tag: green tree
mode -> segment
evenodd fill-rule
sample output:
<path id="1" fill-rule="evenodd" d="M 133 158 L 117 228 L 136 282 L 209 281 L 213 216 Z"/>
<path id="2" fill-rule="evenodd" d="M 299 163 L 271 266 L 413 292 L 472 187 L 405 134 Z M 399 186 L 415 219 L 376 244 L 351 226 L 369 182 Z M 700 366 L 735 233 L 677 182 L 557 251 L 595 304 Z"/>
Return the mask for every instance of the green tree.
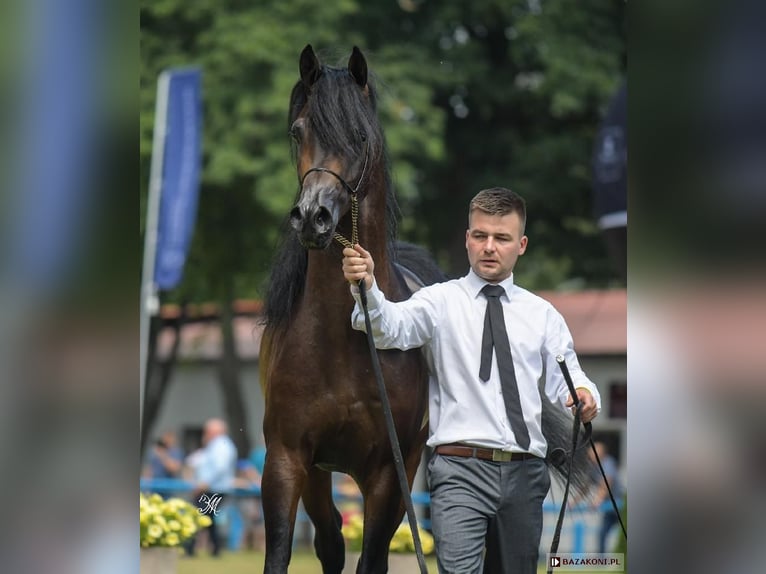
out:
<path id="1" fill-rule="evenodd" d="M 591 213 L 590 162 L 592 143 L 601 115 L 624 70 L 623 3 L 611 1 L 581 3 L 570 0 L 554 2 L 480 0 L 472 2 L 423 3 L 416 27 L 430 56 L 434 103 L 448 116 L 444 138 L 446 156 L 441 164 L 429 166 L 418 202 L 418 211 L 425 213 L 442 212 L 442 217 L 426 228 L 429 242 L 450 274 L 462 274 L 466 268 L 463 236 L 458 230 L 465 225 L 468 200 L 481 188 L 504 184 L 520 193 L 528 200 L 530 249 L 519 265 L 520 282 L 532 288 L 554 288 L 574 279 L 582 285 L 605 285 L 614 277 Z"/>

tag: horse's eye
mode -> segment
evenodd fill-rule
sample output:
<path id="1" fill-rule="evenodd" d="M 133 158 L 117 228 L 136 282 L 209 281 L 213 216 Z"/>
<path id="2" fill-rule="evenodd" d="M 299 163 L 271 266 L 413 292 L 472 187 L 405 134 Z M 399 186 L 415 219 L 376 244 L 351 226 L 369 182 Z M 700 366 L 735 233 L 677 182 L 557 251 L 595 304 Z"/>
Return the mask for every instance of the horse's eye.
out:
<path id="1" fill-rule="evenodd" d="M 301 143 L 300 142 L 302 135 L 302 121 L 299 119 L 294 122 L 290 128 L 289 133 L 290 137 L 297 143 Z"/>

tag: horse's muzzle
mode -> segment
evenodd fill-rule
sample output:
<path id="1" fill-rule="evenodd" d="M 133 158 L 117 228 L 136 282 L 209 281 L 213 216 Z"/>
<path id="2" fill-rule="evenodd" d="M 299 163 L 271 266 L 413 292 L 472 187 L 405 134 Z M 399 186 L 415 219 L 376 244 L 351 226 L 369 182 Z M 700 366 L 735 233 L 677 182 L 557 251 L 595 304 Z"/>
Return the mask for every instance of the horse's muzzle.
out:
<path id="1" fill-rule="evenodd" d="M 325 249 L 332 241 L 335 225 L 331 211 L 323 206 L 318 206 L 311 208 L 306 208 L 298 204 L 290 211 L 290 224 L 297 232 L 301 243 L 304 247 L 312 249 Z"/>

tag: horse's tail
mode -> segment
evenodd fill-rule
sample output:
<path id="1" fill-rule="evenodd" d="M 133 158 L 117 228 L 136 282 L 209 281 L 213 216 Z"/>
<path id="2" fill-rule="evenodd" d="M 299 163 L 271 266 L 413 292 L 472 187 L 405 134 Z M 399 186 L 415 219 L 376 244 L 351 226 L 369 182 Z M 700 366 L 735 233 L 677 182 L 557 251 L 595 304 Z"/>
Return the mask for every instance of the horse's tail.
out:
<path id="1" fill-rule="evenodd" d="M 553 404 L 541 389 L 542 413 L 542 433 L 546 439 L 548 448 L 546 460 L 554 478 L 561 483 L 566 482 L 569 469 L 569 456 L 572 450 L 573 432 L 573 417 L 559 405 Z M 586 495 L 592 482 L 593 471 L 595 466 L 588 454 L 588 445 L 584 441 L 581 433 L 574 456 L 569 486 L 581 495 Z"/>
<path id="2" fill-rule="evenodd" d="M 274 366 L 275 362 L 280 356 L 280 350 L 284 349 L 284 338 L 288 330 L 284 325 L 273 326 L 268 323 L 263 330 L 259 347 L 258 366 L 259 382 L 264 400 L 268 403 L 269 393 L 271 389 L 270 383 L 274 373 Z"/>
<path id="3" fill-rule="evenodd" d="M 429 285 L 447 280 L 447 277 L 437 265 L 434 259 L 426 249 L 410 243 L 402 241 L 397 241 L 395 245 L 395 261 L 417 277 L 423 285 Z"/>

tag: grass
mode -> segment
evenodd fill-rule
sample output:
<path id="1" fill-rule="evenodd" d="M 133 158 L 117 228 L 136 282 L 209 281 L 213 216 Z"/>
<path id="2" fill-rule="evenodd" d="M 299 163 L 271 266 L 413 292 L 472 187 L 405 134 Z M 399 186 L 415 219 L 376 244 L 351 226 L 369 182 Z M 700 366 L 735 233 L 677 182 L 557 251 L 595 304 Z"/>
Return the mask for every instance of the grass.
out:
<path id="1" fill-rule="evenodd" d="M 209 574 L 213 572 L 224 572 L 228 574 L 257 574 L 263 571 L 264 557 L 263 552 L 251 551 L 243 551 L 239 552 L 226 552 L 219 558 L 213 558 L 203 552 L 194 558 L 180 557 L 178 564 L 178 574 Z M 293 553 L 289 569 L 289 574 L 321 574 L 321 565 L 312 551 L 297 551 Z M 429 573 L 437 574 L 436 560 L 435 556 L 427 556 L 426 560 Z M 413 572 L 418 572 L 416 558 L 413 553 L 411 562 L 414 566 Z M 345 571 L 354 572 L 355 564 L 351 567 L 347 563 Z M 401 574 L 392 567 L 388 570 L 390 574 Z"/>
<path id="2" fill-rule="evenodd" d="M 203 553 L 194 558 L 179 557 L 178 574 L 206 574 L 222 572 L 229 574 L 259 574 L 263 571 L 264 557 L 263 552 L 252 551 L 226 552 L 221 558 L 215 559 Z M 321 566 L 315 555 L 309 551 L 293 552 L 288 574 L 321 574 Z M 438 574 L 435 556 L 427 556 L 426 561 L 429 574 Z M 407 557 L 411 559 L 411 569 L 407 569 L 407 574 L 411 572 L 418 573 L 417 561 L 414 554 Z M 395 569 L 391 564 L 388 574 L 403 574 L 402 570 Z M 354 572 L 355 564 L 351 565 L 347 564 L 344 572 Z M 544 574 L 547 569 L 542 565 L 538 570 L 538 574 Z"/>

